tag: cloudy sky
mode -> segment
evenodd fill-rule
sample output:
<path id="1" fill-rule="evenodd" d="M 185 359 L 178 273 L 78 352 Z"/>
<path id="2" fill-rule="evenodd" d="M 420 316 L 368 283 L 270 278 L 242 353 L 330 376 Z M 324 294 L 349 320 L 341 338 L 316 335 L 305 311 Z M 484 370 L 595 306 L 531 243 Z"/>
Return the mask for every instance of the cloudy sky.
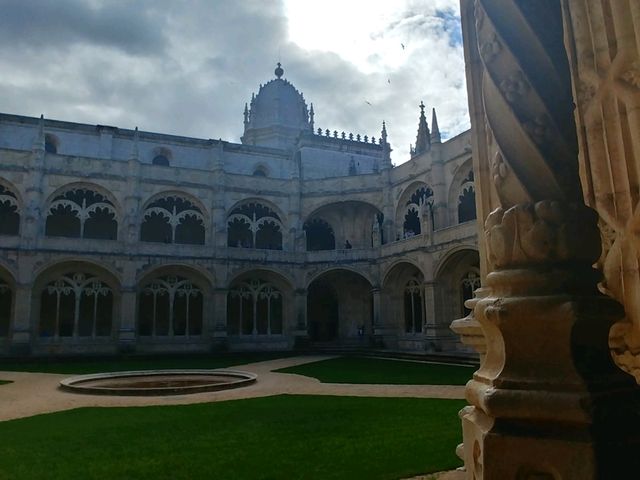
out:
<path id="1" fill-rule="evenodd" d="M 0 112 L 45 117 L 82 123 L 101 124 L 202 138 L 220 138 L 237 143 L 242 133 L 242 108 L 260 84 L 274 78 L 275 62 L 281 60 L 287 78 L 314 104 L 316 127 L 377 136 L 385 119 L 396 165 L 407 160 L 409 143 L 415 142 L 420 100 L 437 110 L 441 132 L 446 139 L 469 128 L 459 17 L 459 0 L 134 0 L 0 0 Z"/>

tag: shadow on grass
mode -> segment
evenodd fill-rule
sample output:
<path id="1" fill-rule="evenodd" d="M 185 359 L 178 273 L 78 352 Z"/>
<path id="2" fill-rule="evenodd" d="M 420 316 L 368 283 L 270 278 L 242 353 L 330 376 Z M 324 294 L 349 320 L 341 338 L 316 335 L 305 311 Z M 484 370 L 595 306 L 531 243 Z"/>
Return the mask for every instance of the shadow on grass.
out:
<path id="1" fill-rule="evenodd" d="M 354 357 L 341 357 L 275 370 L 280 373 L 292 373 L 315 378 L 324 383 L 381 384 L 428 385 L 465 385 L 477 367 L 460 366 L 374 358 Z"/>
<path id="2" fill-rule="evenodd" d="M 95 479 L 181 479 L 204 478 L 227 479 L 394 479 L 456 468 L 461 463 L 454 453 L 461 436 L 457 413 L 466 403 L 461 400 L 280 395 L 272 397 L 180 406 L 109 408 L 83 408 L 0 423 L 0 438 L 11 440 L 0 443 L 0 478 Z"/>

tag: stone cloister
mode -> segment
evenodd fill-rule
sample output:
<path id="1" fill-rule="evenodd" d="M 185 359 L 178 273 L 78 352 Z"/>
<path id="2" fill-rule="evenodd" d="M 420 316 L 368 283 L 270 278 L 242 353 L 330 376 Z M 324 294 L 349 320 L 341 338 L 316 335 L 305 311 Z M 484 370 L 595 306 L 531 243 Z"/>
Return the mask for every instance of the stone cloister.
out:
<path id="1" fill-rule="evenodd" d="M 471 297 L 480 269 L 475 226 L 475 188 L 469 131 L 443 142 L 434 109 L 429 130 L 423 103 L 418 111 L 418 134 L 409 161 L 393 168 L 385 124 L 378 138 L 320 129 L 314 124 L 317 116 L 279 68 L 245 107 L 243 143 L 188 138 L 119 128 L 0 114 L 0 356 L 186 352 L 230 350 L 287 350 L 315 343 L 417 351 L 470 352 L 448 327 L 451 321 L 464 315 L 464 300 Z"/>

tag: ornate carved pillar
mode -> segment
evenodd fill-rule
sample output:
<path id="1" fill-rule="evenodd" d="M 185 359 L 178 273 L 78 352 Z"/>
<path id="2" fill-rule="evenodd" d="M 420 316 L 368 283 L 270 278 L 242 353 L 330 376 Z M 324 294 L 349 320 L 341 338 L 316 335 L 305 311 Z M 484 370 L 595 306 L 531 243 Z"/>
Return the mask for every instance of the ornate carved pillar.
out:
<path id="1" fill-rule="evenodd" d="M 607 334 L 612 323 L 622 316 L 622 307 L 614 300 L 599 293 L 597 285 L 602 275 L 591 267 L 601 254 L 597 214 L 583 204 L 578 172 L 577 148 L 569 72 L 564 44 L 560 0 L 530 2 L 523 0 L 476 0 L 474 7 L 466 0 L 462 4 L 466 50 L 471 50 L 483 60 L 473 66 L 469 87 L 475 142 L 485 145 L 481 155 L 490 165 L 492 194 L 480 194 L 480 212 L 487 215 L 487 203 L 498 207 L 485 218 L 482 260 L 487 273 L 481 298 L 474 299 L 474 316 L 486 337 L 486 357 L 468 385 L 466 395 L 471 407 L 462 411 L 466 478 L 517 479 L 543 478 L 556 479 L 621 478 L 636 467 L 640 442 L 639 391 L 634 381 L 615 366 L 609 354 Z M 470 10 L 475 16 L 475 26 L 468 23 Z M 485 137 L 477 138 L 480 129 Z"/>
<path id="2" fill-rule="evenodd" d="M 600 0 L 589 2 L 582 0 L 564 0 L 565 26 L 568 33 L 567 44 L 573 83 L 578 130 L 580 173 L 586 203 L 597 211 L 600 217 L 599 225 L 602 235 L 603 251 L 597 264 L 604 274 L 602 289 L 625 305 L 626 316 L 610 330 L 610 345 L 616 363 L 640 382 L 640 201 L 639 194 L 640 184 L 640 3 L 632 0 Z"/>

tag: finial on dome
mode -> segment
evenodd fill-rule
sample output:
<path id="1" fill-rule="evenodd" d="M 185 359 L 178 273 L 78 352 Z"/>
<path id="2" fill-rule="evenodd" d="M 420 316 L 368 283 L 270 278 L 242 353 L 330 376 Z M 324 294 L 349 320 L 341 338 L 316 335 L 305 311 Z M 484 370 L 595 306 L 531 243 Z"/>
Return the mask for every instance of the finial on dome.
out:
<path id="1" fill-rule="evenodd" d="M 284 72 L 284 71 L 281 67 L 281 63 L 279 62 L 278 61 L 277 66 L 274 72 L 276 76 L 278 79 L 281 78 Z"/>

